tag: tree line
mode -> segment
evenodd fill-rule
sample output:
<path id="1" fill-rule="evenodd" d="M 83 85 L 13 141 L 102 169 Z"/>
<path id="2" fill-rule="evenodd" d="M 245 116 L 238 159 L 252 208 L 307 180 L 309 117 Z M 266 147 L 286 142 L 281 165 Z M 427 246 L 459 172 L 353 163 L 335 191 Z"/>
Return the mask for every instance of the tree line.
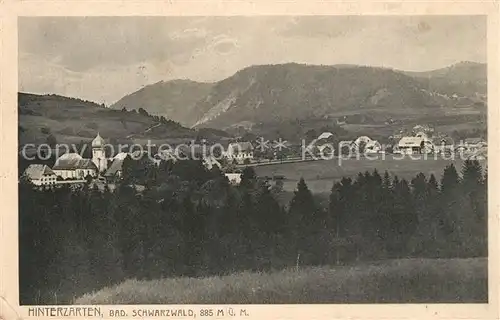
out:
<path id="1" fill-rule="evenodd" d="M 158 166 L 147 162 L 127 159 L 124 164 L 123 178 L 112 191 L 106 186 L 102 191 L 90 183 L 79 188 L 63 187 L 39 189 L 22 178 L 19 184 L 19 248 L 20 300 L 22 304 L 49 303 L 68 303 L 77 296 L 130 278 L 151 279 L 163 277 L 220 275 L 242 270 L 271 270 L 300 265 L 346 264 L 364 260 L 416 257 L 470 257 L 487 255 L 487 175 L 477 161 L 466 160 L 459 175 L 453 163 L 445 168 L 440 181 L 433 175 L 427 177 L 420 173 L 408 181 L 385 173 L 381 176 L 377 171 L 361 173 L 353 178 L 346 177 L 333 185 L 328 206 L 323 208 L 308 188 L 304 178 L 300 180 L 290 202 L 285 204 L 279 202 L 282 189 L 259 179 L 251 167 L 244 168 L 240 185 L 233 186 L 218 169 L 207 170 L 199 160 L 164 161 Z M 137 185 L 145 189 L 138 191 Z"/>

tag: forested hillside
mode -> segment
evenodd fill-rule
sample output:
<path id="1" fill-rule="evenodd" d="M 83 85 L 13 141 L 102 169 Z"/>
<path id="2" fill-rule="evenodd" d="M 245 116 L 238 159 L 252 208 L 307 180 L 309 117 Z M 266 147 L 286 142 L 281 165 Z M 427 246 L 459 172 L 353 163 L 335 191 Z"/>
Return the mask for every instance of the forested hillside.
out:
<path id="1" fill-rule="evenodd" d="M 345 178 L 333 185 L 328 207 L 323 207 L 316 201 L 304 180 L 300 181 L 290 203 L 283 207 L 277 200 L 282 191 L 279 184 L 270 187 L 260 182 L 251 168 L 245 168 L 240 186 L 232 186 L 218 170 L 208 172 L 199 161 L 164 162 L 158 167 L 149 165 L 147 161 L 126 159 L 124 166 L 124 179 L 112 193 L 107 189 L 103 192 L 89 186 L 80 189 L 60 188 L 38 191 L 22 179 L 19 185 L 19 216 L 20 288 L 22 304 L 68 303 L 75 297 L 130 278 L 149 279 L 176 276 L 202 276 L 232 273 L 236 271 L 281 269 L 299 264 L 303 266 L 348 264 L 354 262 L 384 259 L 420 257 L 487 257 L 487 176 L 477 161 L 466 161 L 459 174 L 453 165 L 448 166 L 441 177 L 417 175 L 409 181 L 377 172 L 360 173 L 355 179 Z M 145 185 L 145 191 L 137 192 L 133 185 Z"/>
<path id="2" fill-rule="evenodd" d="M 88 101 L 55 95 L 39 95 L 23 93 L 18 93 L 19 135 L 19 144 L 32 143 L 76 143 L 93 139 L 99 132 L 102 136 L 115 142 L 129 142 L 136 138 L 149 138 L 151 139 L 196 137 L 196 132 L 164 117 L 151 115 L 144 110 L 116 110 Z"/>

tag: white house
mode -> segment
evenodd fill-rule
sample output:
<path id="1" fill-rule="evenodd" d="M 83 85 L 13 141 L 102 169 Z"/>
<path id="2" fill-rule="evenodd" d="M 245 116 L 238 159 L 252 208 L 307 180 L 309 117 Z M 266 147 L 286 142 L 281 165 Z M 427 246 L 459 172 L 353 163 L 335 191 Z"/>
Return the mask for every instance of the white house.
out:
<path id="1" fill-rule="evenodd" d="M 340 141 L 338 146 L 339 150 L 339 153 L 345 154 L 346 152 L 351 153 L 356 151 L 357 150 L 357 146 L 353 140 L 344 140 Z"/>
<path id="2" fill-rule="evenodd" d="M 418 137 L 402 137 L 398 144 L 398 149 L 400 153 L 404 154 L 408 154 L 421 153 L 421 145 L 422 139 Z"/>
<path id="3" fill-rule="evenodd" d="M 324 132 L 319 136 L 318 136 L 317 140 L 324 140 L 328 139 L 334 135 L 330 132 Z"/>
<path id="4" fill-rule="evenodd" d="M 473 153 L 479 152 L 485 150 L 487 147 L 487 143 L 484 139 L 478 138 L 467 138 L 459 145 L 458 149 L 461 149 L 468 152 Z"/>
<path id="5" fill-rule="evenodd" d="M 237 161 L 239 163 L 244 163 L 246 159 L 247 160 L 253 160 L 254 156 L 253 149 L 254 149 L 251 143 L 249 142 L 239 142 L 235 143 L 230 143 L 225 153 L 225 156 L 229 159 L 233 159 Z"/>
<path id="6" fill-rule="evenodd" d="M 433 151 L 434 147 L 432 141 L 424 137 L 403 137 L 399 142 L 396 149 L 397 149 L 399 153 L 407 154 L 424 153 L 429 153 Z"/>
<path id="7" fill-rule="evenodd" d="M 119 153 L 114 157 L 110 166 L 103 175 L 108 179 L 116 178 L 120 178 L 122 177 L 123 169 L 123 163 L 125 159 L 128 155 L 128 153 L 123 152 Z"/>
<path id="8" fill-rule="evenodd" d="M 225 173 L 226 178 L 228 179 L 231 184 L 235 185 L 239 185 L 241 182 L 241 173 Z"/>
<path id="9" fill-rule="evenodd" d="M 24 174 L 33 184 L 37 186 L 48 185 L 52 185 L 56 184 L 57 180 L 57 176 L 47 165 L 37 164 L 31 164 L 25 170 Z"/>
<path id="10" fill-rule="evenodd" d="M 372 141 L 372 139 L 367 136 L 361 136 L 357 138 L 354 142 L 357 146 L 360 146 L 363 142 L 365 145 Z"/>
<path id="11" fill-rule="evenodd" d="M 437 153 L 441 153 L 445 154 L 446 153 L 450 153 L 455 149 L 454 144 L 454 142 L 452 138 L 447 136 L 442 135 L 440 136 L 434 137 L 433 141 L 434 145 L 434 151 Z"/>

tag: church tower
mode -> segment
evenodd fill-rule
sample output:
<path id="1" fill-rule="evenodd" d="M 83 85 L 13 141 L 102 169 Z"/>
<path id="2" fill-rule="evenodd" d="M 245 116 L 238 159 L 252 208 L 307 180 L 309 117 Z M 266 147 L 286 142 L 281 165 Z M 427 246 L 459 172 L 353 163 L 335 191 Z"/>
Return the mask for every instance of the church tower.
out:
<path id="1" fill-rule="evenodd" d="M 107 159 L 106 159 L 104 147 L 105 143 L 103 138 L 98 134 L 96 137 L 92 142 L 92 161 L 96 166 L 98 168 L 99 174 L 107 169 Z"/>

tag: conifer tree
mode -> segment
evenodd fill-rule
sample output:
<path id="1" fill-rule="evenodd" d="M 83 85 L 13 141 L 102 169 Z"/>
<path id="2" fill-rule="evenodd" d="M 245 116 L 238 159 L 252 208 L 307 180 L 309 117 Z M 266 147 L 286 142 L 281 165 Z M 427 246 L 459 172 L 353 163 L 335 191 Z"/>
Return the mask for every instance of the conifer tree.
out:
<path id="1" fill-rule="evenodd" d="M 299 252 L 305 250 L 307 243 L 307 239 L 311 232 L 311 226 L 315 223 L 316 206 L 312 195 L 305 181 L 302 177 L 297 184 L 297 188 L 291 201 L 289 206 L 289 210 L 288 214 L 289 218 L 289 230 L 291 234 L 291 239 L 294 248 L 298 248 Z"/>
<path id="2" fill-rule="evenodd" d="M 283 229 L 284 225 L 286 222 L 286 217 L 281 216 L 282 212 L 278 203 L 273 197 L 272 193 L 266 186 L 262 186 L 260 189 L 256 199 L 256 203 L 254 215 L 253 214 L 255 224 L 258 230 L 262 231 L 265 235 L 280 233 Z"/>
<path id="3" fill-rule="evenodd" d="M 418 218 L 414 209 L 413 201 L 411 191 L 407 182 L 405 179 L 400 180 L 395 176 L 393 184 L 394 210 L 390 220 L 392 235 L 392 253 L 399 257 L 403 255 L 409 238 L 414 232 L 418 222 Z"/>
<path id="4" fill-rule="evenodd" d="M 386 247 L 391 237 L 391 224 L 390 222 L 394 213 L 394 199 L 391 179 L 388 171 L 385 171 L 382 183 L 381 192 L 380 209 L 378 226 L 379 230 L 378 234 L 381 240 L 385 243 L 383 247 Z"/>
<path id="5" fill-rule="evenodd" d="M 477 192 L 479 187 L 483 181 L 483 175 L 481 166 L 478 160 L 465 160 L 462 167 L 462 185 L 464 189 L 468 193 L 473 192 Z"/>
<path id="6" fill-rule="evenodd" d="M 451 194 L 458 186 L 460 181 L 459 176 L 455 167 L 453 164 L 451 164 L 445 167 L 441 181 L 441 192 L 444 194 Z"/>
<path id="7" fill-rule="evenodd" d="M 240 187 L 250 189 L 255 187 L 256 181 L 256 174 L 253 168 L 254 167 L 248 167 L 248 166 L 244 168 L 242 172 L 241 177 Z"/>

